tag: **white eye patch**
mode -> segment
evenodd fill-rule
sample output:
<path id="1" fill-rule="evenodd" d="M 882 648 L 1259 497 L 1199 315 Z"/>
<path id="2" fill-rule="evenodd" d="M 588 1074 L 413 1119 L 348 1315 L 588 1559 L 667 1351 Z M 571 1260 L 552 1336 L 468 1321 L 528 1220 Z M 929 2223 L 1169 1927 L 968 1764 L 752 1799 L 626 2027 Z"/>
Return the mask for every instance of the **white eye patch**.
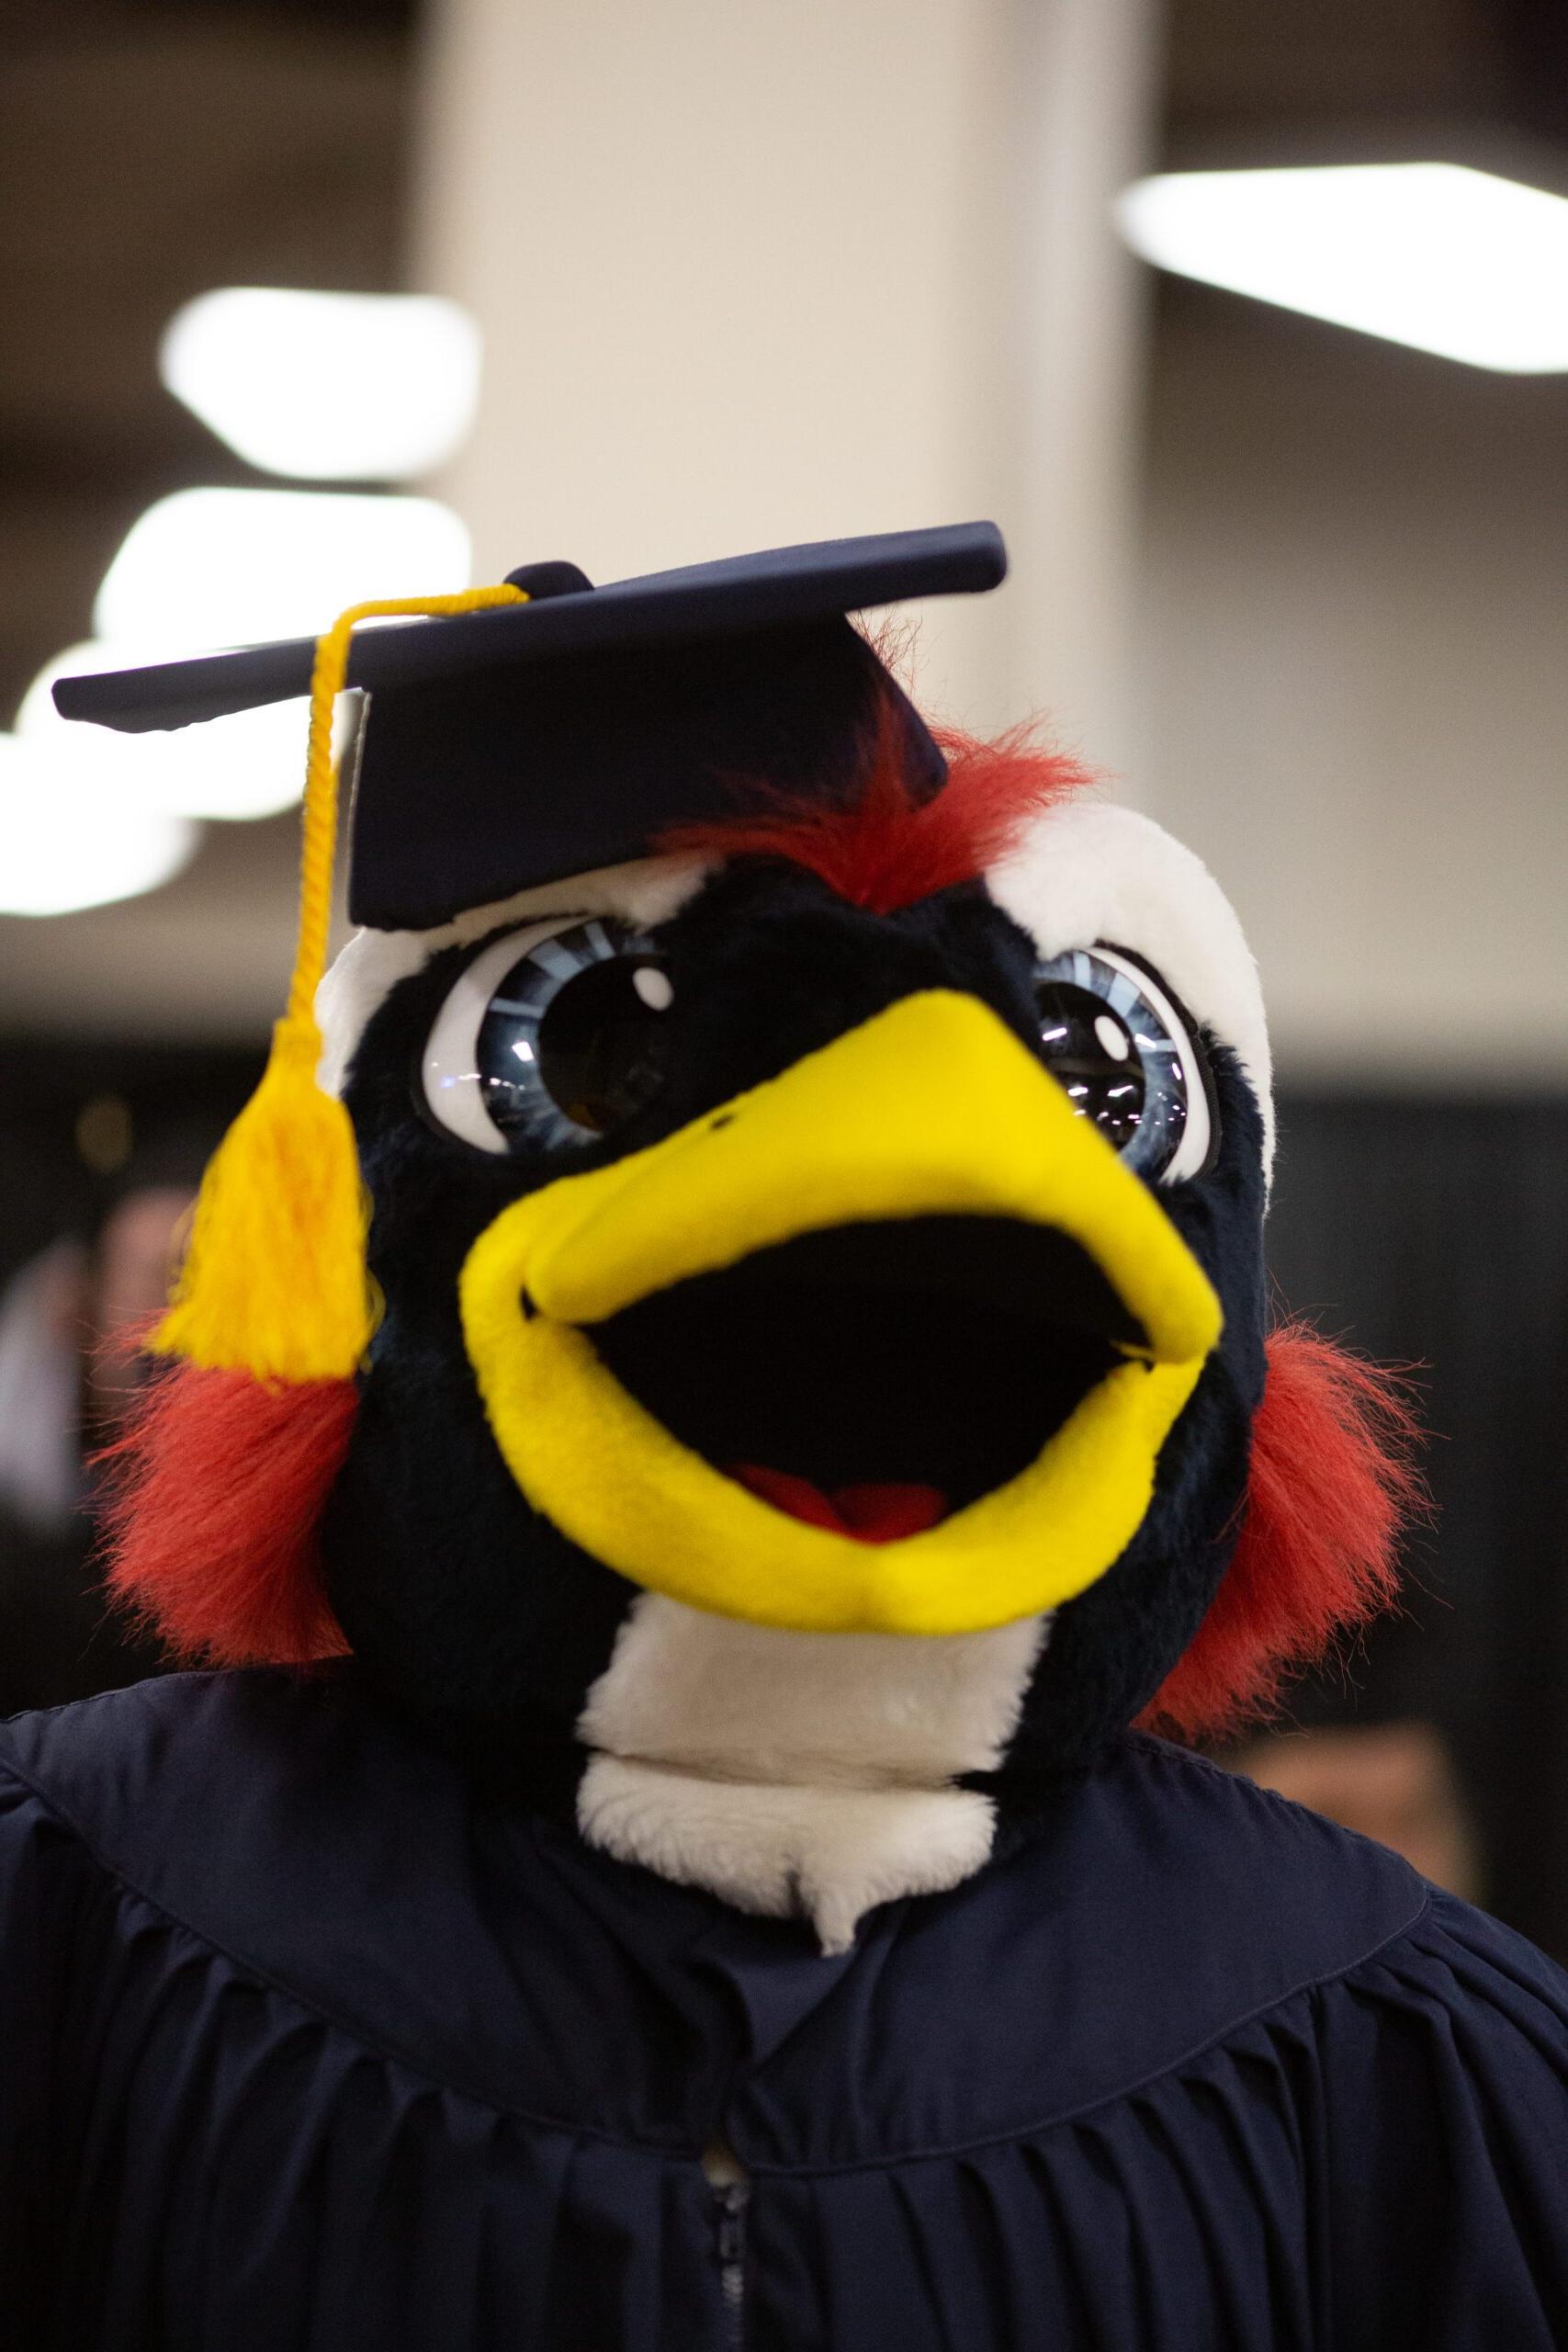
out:
<path id="1" fill-rule="evenodd" d="M 1160 975 L 1195 1020 L 1234 1050 L 1257 1096 L 1265 1125 L 1265 1170 L 1271 1163 L 1274 1136 L 1269 1047 L 1258 975 L 1238 920 L 1217 883 L 1195 854 L 1138 811 L 1087 800 L 1053 808 L 1039 817 L 986 877 L 992 899 L 1032 937 L 1043 960 L 1102 943 L 1134 953 Z"/>
<path id="2" fill-rule="evenodd" d="M 466 910 L 448 924 L 428 931 L 359 931 L 346 944 L 321 982 L 315 1006 L 325 1046 L 318 1076 L 326 1091 L 341 1093 L 355 1053 L 372 1017 L 394 987 L 448 948 L 472 944 L 502 926 L 536 925 L 541 934 L 556 922 L 597 916 L 612 918 L 639 931 L 669 920 L 695 892 L 710 869 L 705 862 L 685 856 L 643 860 L 536 888 L 502 901 Z"/>

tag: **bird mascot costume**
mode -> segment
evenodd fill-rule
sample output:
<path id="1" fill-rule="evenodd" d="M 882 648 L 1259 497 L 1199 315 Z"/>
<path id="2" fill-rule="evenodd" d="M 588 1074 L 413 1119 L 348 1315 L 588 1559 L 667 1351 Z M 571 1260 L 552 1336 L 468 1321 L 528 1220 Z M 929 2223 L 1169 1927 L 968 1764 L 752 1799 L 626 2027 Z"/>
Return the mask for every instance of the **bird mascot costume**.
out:
<path id="1" fill-rule="evenodd" d="M 1385 1601 L 1411 1473 L 1396 1392 L 1303 1328 L 1269 1329 L 1261 1240 L 1271 1148 L 1269 1052 L 1256 973 L 1233 911 L 1195 856 L 1021 735 L 985 744 L 927 725 L 852 615 L 999 581 L 1001 540 L 985 525 L 792 548 L 598 587 L 563 562 L 456 600 L 355 609 L 325 637 L 58 685 L 67 713 L 125 728 L 172 727 L 311 690 L 300 954 L 265 1079 L 211 1167 L 138 1425 L 119 1447 L 111 1584 L 190 1670 L 6 1726 L 0 1747 L 0 2298 L 16 2352 L 1388 2352 L 1568 2344 L 1568 1990 L 1540 1954 L 1374 1847 L 1224 1773 L 1192 1747 L 1267 1705 L 1286 1672 Z M 352 938 L 323 981 L 336 809 L 330 720 L 342 684 L 367 689 L 350 823 Z"/>

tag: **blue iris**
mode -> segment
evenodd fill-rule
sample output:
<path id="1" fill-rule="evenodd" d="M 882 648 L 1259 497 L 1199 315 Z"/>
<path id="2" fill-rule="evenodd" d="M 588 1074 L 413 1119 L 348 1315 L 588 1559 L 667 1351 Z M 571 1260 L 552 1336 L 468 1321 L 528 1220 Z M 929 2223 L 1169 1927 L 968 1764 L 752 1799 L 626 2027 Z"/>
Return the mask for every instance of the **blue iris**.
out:
<path id="1" fill-rule="evenodd" d="M 645 940 L 620 924 L 591 919 L 537 942 L 508 971 L 488 1003 L 478 1032 L 477 1066 L 482 1101 L 494 1125 L 513 1151 L 545 1150 L 590 1141 L 616 1128 L 654 1097 L 665 1076 L 663 1017 L 672 997 L 663 961 Z"/>
<path id="2" fill-rule="evenodd" d="M 1081 1115 L 1091 1120 L 1134 1170 L 1151 1181 L 1171 1164 L 1188 1128 L 1193 1089 L 1201 1086 L 1193 1047 L 1173 1014 L 1164 1017 L 1132 966 L 1113 950 L 1075 949 L 1037 964 L 1035 984 L 1042 1055 Z"/>

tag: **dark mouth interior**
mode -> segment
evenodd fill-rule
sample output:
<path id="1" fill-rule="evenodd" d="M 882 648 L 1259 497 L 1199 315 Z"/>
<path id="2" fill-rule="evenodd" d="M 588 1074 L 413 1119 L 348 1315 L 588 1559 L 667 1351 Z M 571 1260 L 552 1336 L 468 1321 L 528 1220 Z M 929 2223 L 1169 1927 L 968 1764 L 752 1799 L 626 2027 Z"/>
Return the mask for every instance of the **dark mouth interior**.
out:
<path id="1" fill-rule="evenodd" d="M 644 1300 L 594 1329 L 592 1340 L 611 1373 L 679 1440 L 732 1476 L 743 1464 L 804 1480 L 826 1495 L 872 1485 L 937 1489 L 943 1517 L 1009 1480 L 1032 1462 L 1087 1394 L 1144 1335 L 1094 1261 L 1065 1234 L 1001 1218 L 932 1216 L 830 1228 L 761 1250 L 732 1270 L 693 1279 Z"/>

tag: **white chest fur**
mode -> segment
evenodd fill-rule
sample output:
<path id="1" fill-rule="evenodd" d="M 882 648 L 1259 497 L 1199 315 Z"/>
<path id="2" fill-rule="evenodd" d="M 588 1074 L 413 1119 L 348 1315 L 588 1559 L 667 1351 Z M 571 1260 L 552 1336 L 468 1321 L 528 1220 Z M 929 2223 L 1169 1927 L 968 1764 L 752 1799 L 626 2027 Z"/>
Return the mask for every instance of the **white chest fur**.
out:
<path id="1" fill-rule="evenodd" d="M 579 1824 L 591 1844 L 679 1882 L 704 1885 L 743 1910 L 811 1917 L 826 1951 L 846 1949 L 865 1910 L 898 1895 L 942 1891 L 973 1873 L 990 1853 L 995 1816 L 988 1798 L 951 1785 L 956 1774 L 994 1770 L 1017 1724 L 1021 1700 L 1051 1622 L 1038 1617 L 987 1633 L 926 1639 L 878 1634 L 801 1635 L 698 1612 L 657 1594 L 644 1594 L 633 1604 L 608 1668 L 590 1692 L 578 1734 L 594 1752 L 579 1792 Z"/>

